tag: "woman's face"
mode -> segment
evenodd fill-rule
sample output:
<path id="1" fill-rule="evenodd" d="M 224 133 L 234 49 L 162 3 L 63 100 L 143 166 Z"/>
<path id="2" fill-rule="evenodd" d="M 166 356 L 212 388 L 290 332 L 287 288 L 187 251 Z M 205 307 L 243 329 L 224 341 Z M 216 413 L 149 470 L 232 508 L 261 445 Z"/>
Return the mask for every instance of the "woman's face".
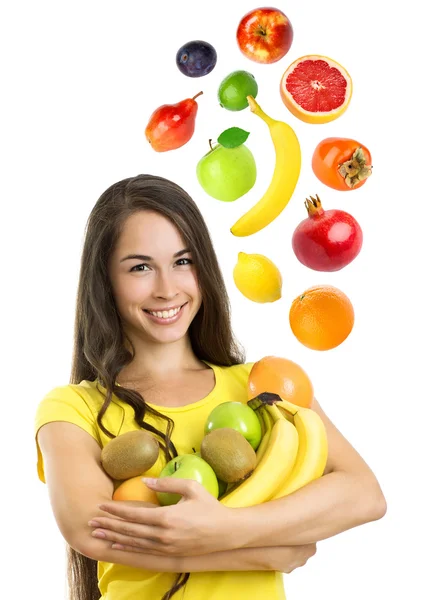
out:
<path id="1" fill-rule="evenodd" d="M 176 341 L 185 336 L 190 324 L 201 306 L 201 296 L 191 254 L 177 229 L 168 219 L 153 211 L 140 211 L 127 219 L 109 264 L 109 271 L 117 308 L 122 318 L 126 332 L 130 335 L 131 339 L 136 336 L 147 341 L 163 343 Z"/>

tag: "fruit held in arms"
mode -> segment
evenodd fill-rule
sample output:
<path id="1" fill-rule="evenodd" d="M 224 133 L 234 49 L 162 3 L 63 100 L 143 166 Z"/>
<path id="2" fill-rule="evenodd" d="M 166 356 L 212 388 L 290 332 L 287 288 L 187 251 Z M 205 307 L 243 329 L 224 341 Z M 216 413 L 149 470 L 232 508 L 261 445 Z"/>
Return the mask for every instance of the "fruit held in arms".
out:
<path id="1" fill-rule="evenodd" d="M 212 467 L 218 478 L 225 482 L 230 483 L 238 482 L 249 476 L 254 469 L 256 464 L 256 454 L 249 442 L 245 439 L 243 435 L 234 429 L 225 427 L 214 430 L 204 436 L 201 445 L 201 456 Z"/>
<path id="2" fill-rule="evenodd" d="M 227 427 L 234 429 L 244 436 L 245 439 L 250 443 L 254 450 L 256 450 L 261 441 L 262 431 L 260 422 L 257 416 L 251 408 L 247 405 L 238 401 L 228 401 L 218 405 L 212 410 L 207 419 L 204 430 L 205 435 L 217 429 Z"/>
<path id="3" fill-rule="evenodd" d="M 315 175 L 323 184 L 340 191 L 349 191 L 361 187 L 372 173 L 372 158 L 370 152 L 366 146 L 355 140 L 347 138 L 331 137 L 323 140 L 317 145 L 314 151 L 312 159 L 312 168 Z"/>
<path id="4" fill-rule="evenodd" d="M 267 190 L 259 201 L 232 226 L 230 231 L 233 235 L 241 237 L 251 235 L 259 231 L 271 223 L 284 209 L 292 196 L 300 174 L 301 164 L 301 153 L 299 141 L 294 131 L 288 124 L 273 119 L 264 113 L 253 97 L 249 95 L 248 100 L 251 110 L 267 124 L 275 150 L 275 166 L 273 176 Z"/>
<path id="5" fill-rule="evenodd" d="M 219 490 L 217 478 L 211 466 L 204 460 L 200 457 L 193 454 L 184 454 L 176 457 L 169 461 L 161 473 L 159 477 L 173 477 L 185 479 L 192 479 L 203 485 L 211 495 L 218 499 Z M 162 492 L 156 492 L 161 505 L 168 505 L 175 504 L 180 500 L 182 496 L 176 493 Z"/>
<path id="6" fill-rule="evenodd" d="M 181 73 L 189 77 L 200 77 L 209 74 L 215 67 L 217 60 L 217 54 L 215 49 L 210 43 L 199 40 L 194 40 L 185 44 L 177 51 L 176 58 L 176 64 Z"/>
<path id="7" fill-rule="evenodd" d="M 312 383 L 305 371 L 297 363 L 285 358 L 274 356 L 267 356 L 254 363 L 249 375 L 247 387 L 248 395 L 248 399 L 250 400 L 265 392 L 277 394 L 284 400 L 292 403 L 297 406 L 310 408 L 313 400 L 314 392 Z"/>
<path id="8" fill-rule="evenodd" d="M 243 252 L 238 252 L 238 261 L 234 268 L 233 277 L 236 286 L 241 293 L 248 299 L 259 303 L 274 302 L 280 299 L 282 294 L 282 277 L 280 271 L 272 261 L 264 255 L 258 254 L 247 254 Z"/>
<path id="9" fill-rule="evenodd" d="M 333 349 L 343 343 L 352 331 L 354 323 L 354 310 L 351 302 L 344 292 L 334 286 L 326 285 L 318 285 L 307 289 L 292 302 L 289 313 L 290 326 L 294 335 L 302 344 L 311 349 L 321 351 Z"/>
<path id="10" fill-rule="evenodd" d="M 218 99 L 220 106 L 231 111 L 239 111 L 248 107 L 248 101 L 247 96 L 250 95 L 256 98 L 258 91 L 258 85 L 253 75 L 246 71 L 242 70 L 238 70 L 231 73 L 224 78 L 220 84 L 218 91 Z"/>
<path id="11" fill-rule="evenodd" d="M 138 476 L 126 480 L 117 487 L 113 494 L 112 499 L 119 501 L 140 501 L 149 502 L 155 504 L 159 504 L 159 501 L 156 492 L 147 486 L 142 480 L 142 476 Z"/>
<path id="12" fill-rule="evenodd" d="M 212 146 L 210 141 L 211 150 L 201 158 L 197 165 L 196 172 L 198 181 L 206 193 L 215 199 L 227 202 L 234 201 L 244 195 L 253 187 L 256 180 L 257 172 L 256 165 L 253 154 L 243 142 L 245 135 L 239 135 L 239 131 L 248 136 L 248 133 L 238 128 L 230 128 L 221 134 L 218 139 L 218 143 Z"/>
<path id="13" fill-rule="evenodd" d="M 220 501 L 224 505 L 232 508 L 250 506 L 262 503 L 268 500 L 280 485 L 290 474 L 296 459 L 299 441 L 296 428 L 277 410 L 273 407 L 259 405 L 263 404 L 257 398 L 249 402 L 255 405 L 254 413 L 261 411 L 268 412 L 269 424 L 267 443 L 263 445 L 263 452 L 252 474 L 225 494 Z"/>
<path id="14" fill-rule="evenodd" d="M 315 198 L 311 197 L 304 202 L 308 213 L 308 218 L 302 220 L 293 233 L 292 242 L 293 251 L 300 262 L 312 270 L 330 272 L 340 270 L 354 260 L 361 250 L 363 238 L 361 227 L 353 216 L 344 211 L 333 209 L 325 211 L 322 207 L 320 199 L 317 195 Z"/>
<path id="15" fill-rule="evenodd" d="M 327 57 L 318 55 L 308 55 L 295 60 L 287 69 L 282 76 L 280 84 L 280 92 L 283 102 L 293 115 L 305 122 L 314 124 L 330 122 L 336 119 L 344 113 L 348 106 L 352 95 L 352 81 L 348 72 L 337 62 Z"/>
<path id="16" fill-rule="evenodd" d="M 113 439 L 102 449 L 101 456 L 101 462 L 104 469 L 111 478 L 118 480 L 125 480 L 144 473 L 155 464 L 159 454 L 159 444 L 152 434 L 144 430 L 133 430 L 120 435 Z"/>
<path id="17" fill-rule="evenodd" d="M 237 43 L 242 53 L 249 59 L 259 63 L 270 64 L 276 62 L 285 56 L 291 46 L 293 39 L 293 29 L 289 20 L 285 14 L 278 9 L 272 8 L 258 8 L 247 13 L 241 20 L 237 29 Z"/>
<path id="18" fill-rule="evenodd" d="M 146 138 L 156 152 L 163 152 L 179 148 L 188 142 L 194 133 L 195 123 L 198 107 L 196 100 L 203 92 L 200 92 L 192 98 L 188 98 L 175 104 L 166 104 L 161 106 L 154 111 L 151 116 L 145 130 Z"/>
<path id="19" fill-rule="evenodd" d="M 279 498 L 289 494 L 323 475 L 328 457 L 328 443 L 326 430 L 322 419 L 315 411 L 308 408 L 298 406 L 280 398 L 275 394 L 262 394 L 248 403 L 257 410 L 265 410 L 272 414 L 278 413 L 291 424 L 298 434 L 298 451 L 291 471 L 287 476 L 280 479 L 276 490 L 269 496 L 268 500 Z M 261 409 L 257 409 L 257 405 L 262 405 Z"/>

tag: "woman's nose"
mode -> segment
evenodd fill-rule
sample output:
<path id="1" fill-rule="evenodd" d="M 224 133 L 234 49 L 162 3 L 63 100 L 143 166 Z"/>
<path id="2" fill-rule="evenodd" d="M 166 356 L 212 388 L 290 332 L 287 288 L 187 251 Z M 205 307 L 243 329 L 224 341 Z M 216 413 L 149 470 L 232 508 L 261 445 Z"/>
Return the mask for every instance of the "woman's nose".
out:
<path id="1" fill-rule="evenodd" d="M 154 292 L 157 297 L 168 299 L 172 299 L 178 294 L 178 290 L 172 273 L 162 272 L 160 270 L 156 279 L 156 284 Z"/>

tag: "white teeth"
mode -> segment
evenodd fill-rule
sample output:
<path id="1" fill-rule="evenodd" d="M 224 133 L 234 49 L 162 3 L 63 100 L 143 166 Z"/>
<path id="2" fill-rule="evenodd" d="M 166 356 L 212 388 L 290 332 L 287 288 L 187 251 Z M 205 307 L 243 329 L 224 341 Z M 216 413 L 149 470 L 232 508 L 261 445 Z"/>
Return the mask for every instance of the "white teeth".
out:
<path id="1" fill-rule="evenodd" d="M 170 318 L 174 316 L 179 312 L 181 307 L 177 307 L 179 308 L 168 310 L 170 311 L 147 311 L 151 314 L 159 318 Z"/>

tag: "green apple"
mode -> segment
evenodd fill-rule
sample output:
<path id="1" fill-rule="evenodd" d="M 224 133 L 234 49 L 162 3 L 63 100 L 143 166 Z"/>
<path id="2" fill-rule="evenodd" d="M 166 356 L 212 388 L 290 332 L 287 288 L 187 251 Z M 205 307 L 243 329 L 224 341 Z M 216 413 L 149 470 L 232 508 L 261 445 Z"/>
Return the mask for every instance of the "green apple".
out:
<path id="1" fill-rule="evenodd" d="M 255 450 L 259 446 L 262 436 L 262 430 L 260 422 L 254 410 L 244 403 L 237 401 L 230 401 L 219 404 L 215 407 L 208 416 L 205 426 L 205 434 L 219 428 L 228 427 L 235 429 L 243 435 Z"/>
<path id="2" fill-rule="evenodd" d="M 227 148 L 220 144 L 214 146 L 206 155 L 201 158 L 197 165 L 197 179 L 204 190 L 207 194 L 216 199 L 227 202 L 234 201 L 248 192 L 255 184 L 257 172 L 254 157 L 251 151 L 243 144 L 237 146 L 232 148 Z"/>
<path id="3" fill-rule="evenodd" d="M 208 463 L 199 456 L 192 454 L 183 454 L 174 458 L 167 463 L 159 475 L 159 478 L 164 477 L 173 477 L 185 479 L 192 479 L 200 483 L 216 498 L 218 498 L 219 492 L 218 481 L 214 471 Z M 162 492 L 156 492 L 161 505 L 170 505 L 175 504 L 180 500 L 182 496 L 176 493 Z"/>

